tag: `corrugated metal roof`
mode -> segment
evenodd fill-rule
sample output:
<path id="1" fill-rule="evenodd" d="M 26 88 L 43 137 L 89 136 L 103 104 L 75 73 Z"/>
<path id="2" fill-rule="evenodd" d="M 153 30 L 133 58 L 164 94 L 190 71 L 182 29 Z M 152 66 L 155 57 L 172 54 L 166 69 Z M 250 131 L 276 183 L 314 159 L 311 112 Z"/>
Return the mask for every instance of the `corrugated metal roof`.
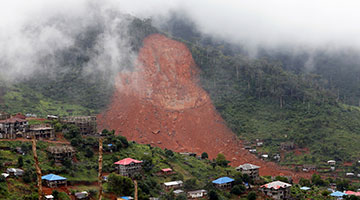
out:
<path id="1" fill-rule="evenodd" d="M 217 179 L 213 181 L 212 182 L 212 183 L 217 184 L 222 184 L 229 183 L 234 181 L 234 179 L 227 177 L 222 177 Z"/>
<path id="2" fill-rule="evenodd" d="M 140 161 L 130 158 L 126 158 L 124 159 L 116 162 L 113 164 L 122 165 L 128 165 L 132 163 L 142 163 L 142 161 Z"/>
<path id="3" fill-rule="evenodd" d="M 66 180 L 66 178 L 53 174 L 50 174 L 46 175 L 42 176 L 41 180 L 42 179 L 46 180 L 51 181 Z"/>
<path id="4" fill-rule="evenodd" d="M 268 183 L 264 185 L 260 186 L 263 187 L 270 189 L 272 188 L 274 189 L 285 188 L 290 187 L 293 185 L 280 181 L 273 181 L 275 182 Z"/>

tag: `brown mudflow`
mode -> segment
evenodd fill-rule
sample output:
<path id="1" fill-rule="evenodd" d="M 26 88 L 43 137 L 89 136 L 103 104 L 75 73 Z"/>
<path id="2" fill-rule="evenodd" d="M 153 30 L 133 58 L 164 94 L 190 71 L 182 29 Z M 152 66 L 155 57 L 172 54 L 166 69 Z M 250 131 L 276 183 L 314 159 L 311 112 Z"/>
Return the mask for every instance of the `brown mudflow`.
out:
<path id="1" fill-rule="evenodd" d="M 243 149 L 241 141 L 237 140 L 235 134 L 227 128 L 224 121 L 216 111 L 208 94 L 198 85 L 198 75 L 199 71 L 188 48 L 182 43 L 170 39 L 162 35 L 156 34 L 148 37 L 144 40 L 144 44 L 138 55 L 138 59 L 134 72 L 121 72 L 116 81 L 116 90 L 113 96 L 112 102 L 108 109 L 98 116 L 100 128 L 114 129 L 118 133 L 136 142 L 171 149 L 178 152 L 195 152 L 199 154 L 206 151 L 212 159 L 219 153 L 223 153 L 233 166 L 248 162 L 261 166 L 260 175 L 295 175 L 291 171 L 279 168 L 276 164 L 262 161 Z M 302 176 L 309 176 L 309 174 L 296 174 Z"/>

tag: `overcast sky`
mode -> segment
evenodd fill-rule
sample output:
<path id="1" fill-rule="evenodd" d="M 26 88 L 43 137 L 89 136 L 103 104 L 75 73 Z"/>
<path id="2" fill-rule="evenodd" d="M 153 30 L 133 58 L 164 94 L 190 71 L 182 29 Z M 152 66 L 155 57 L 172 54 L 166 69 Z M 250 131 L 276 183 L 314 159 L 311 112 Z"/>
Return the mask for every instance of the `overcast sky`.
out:
<path id="1" fill-rule="evenodd" d="M 212 0 L 87 0 L 2 0 L 0 8 L 0 68 L 11 66 L 12 71 L 16 72 L 23 71 L 31 71 L 31 67 L 38 64 L 36 59 L 38 55 L 55 51 L 73 45 L 74 35 L 81 33 L 85 27 L 94 23 L 94 19 L 102 18 L 102 21 L 108 22 L 108 35 L 103 38 L 108 38 L 105 45 L 98 44 L 103 49 L 110 46 L 113 52 L 106 52 L 111 56 L 119 56 L 127 52 L 122 49 L 127 45 L 114 35 L 113 26 L 119 19 L 109 19 L 108 10 L 120 11 L 140 17 L 165 17 L 171 12 L 175 11 L 184 13 L 195 23 L 201 32 L 221 37 L 231 41 L 247 44 L 251 46 L 264 45 L 271 47 L 283 45 L 303 46 L 313 48 L 325 46 L 346 47 L 360 48 L 360 1 L 355 0 Z M 60 26 L 51 24 L 58 19 L 65 20 Z M 112 46 L 113 41 L 120 44 Z M 38 31 L 27 31 L 33 29 Z M 94 63 L 100 62 L 97 59 Z"/>

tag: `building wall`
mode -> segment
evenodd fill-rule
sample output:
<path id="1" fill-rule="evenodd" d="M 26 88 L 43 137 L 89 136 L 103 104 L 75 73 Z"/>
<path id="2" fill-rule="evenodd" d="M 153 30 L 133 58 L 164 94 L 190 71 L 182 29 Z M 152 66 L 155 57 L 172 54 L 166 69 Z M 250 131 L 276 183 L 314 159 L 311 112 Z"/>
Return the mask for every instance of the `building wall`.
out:
<path id="1" fill-rule="evenodd" d="M 262 190 L 265 194 L 266 195 L 271 197 L 276 200 L 285 200 L 290 198 L 290 187 L 286 188 L 281 188 L 276 190 L 274 189 L 262 188 Z"/>
<path id="2" fill-rule="evenodd" d="M 135 174 L 140 172 L 142 168 L 142 163 L 132 163 L 128 165 L 119 165 L 118 167 L 119 171 L 118 169 L 120 175 L 125 176 L 133 176 Z"/>

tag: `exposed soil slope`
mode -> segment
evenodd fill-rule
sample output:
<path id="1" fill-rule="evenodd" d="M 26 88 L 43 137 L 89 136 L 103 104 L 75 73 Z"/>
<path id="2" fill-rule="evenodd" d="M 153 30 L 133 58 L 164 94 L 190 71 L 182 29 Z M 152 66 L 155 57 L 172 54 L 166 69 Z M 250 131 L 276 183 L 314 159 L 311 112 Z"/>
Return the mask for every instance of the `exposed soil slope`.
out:
<path id="1" fill-rule="evenodd" d="M 112 102 L 108 109 L 98 116 L 99 127 L 112 129 L 131 140 L 141 143 L 149 143 L 162 148 L 167 148 L 179 152 L 189 151 L 198 153 L 207 152 L 212 159 L 219 153 L 223 153 L 233 166 L 248 162 L 262 166 L 260 175 L 292 175 L 289 170 L 280 170 L 278 166 L 273 163 L 268 163 L 258 159 L 243 148 L 241 143 L 231 131 L 226 126 L 224 121 L 216 111 L 208 95 L 198 84 L 198 76 L 199 70 L 196 66 L 190 52 L 184 44 L 170 39 L 162 35 L 156 34 L 148 37 L 144 40 L 144 45 L 139 53 L 135 71 L 119 74 L 116 84 L 116 90 L 113 96 Z M 301 174 L 302 177 L 308 174 Z"/>

